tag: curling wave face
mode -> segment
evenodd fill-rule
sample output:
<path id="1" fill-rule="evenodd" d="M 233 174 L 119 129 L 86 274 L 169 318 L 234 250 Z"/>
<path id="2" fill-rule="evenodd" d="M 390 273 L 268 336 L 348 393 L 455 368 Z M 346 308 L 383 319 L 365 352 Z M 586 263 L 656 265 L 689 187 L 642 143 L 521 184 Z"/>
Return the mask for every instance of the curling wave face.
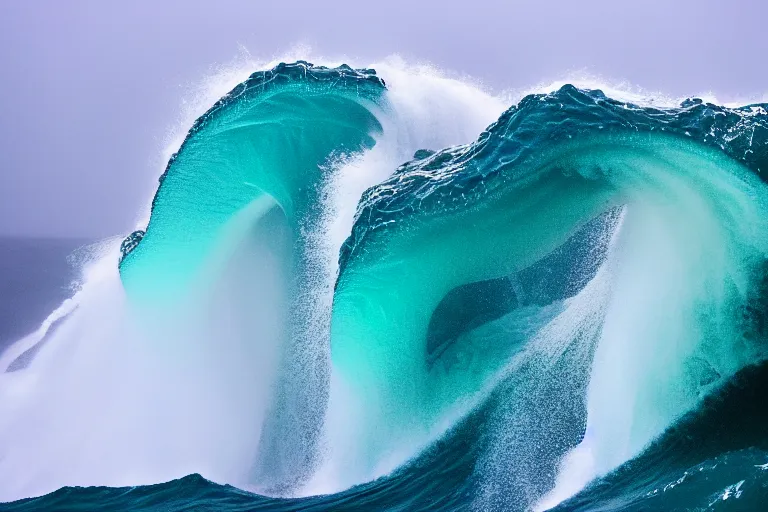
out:
<path id="1" fill-rule="evenodd" d="M 147 227 L 123 241 L 118 281 L 105 278 L 62 329 L 24 370 L 13 372 L 14 382 L 27 376 L 23 394 L 8 401 L 0 425 L 0 474 L 8 484 L 0 499 L 26 497 L 67 484 L 133 485 L 197 474 L 273 496 L 330 495 L 296 501 L 261 498 L 191 477 L 169 485 L 197 488 L 190 500 L 232 500 L 231 504 L 291 509 L 307 505 L 430 508 L 609 510 L 697 506 L 712 499 L 757 500 L 766 480 L 758 471 L 735 487 L 715 488 L 729 473 L 684 487 L 685 476 L 729 459 L 735 475 L 764 455 L 766 438 L 758 433 L 718 440 L 729 400 L 744 400 L 764 382 L 768 189 L 761 177 L 768 165 L 768 112 L 763 104 L 731 109 L 689 99 L 676 108 L 641 107 L 567 85 L 552 93 L 529 95 L 470 140 L 502 110 L 498 101 L 446 79 L 410 77 L 395 69 L 390 87 L 372 70 L 330 69 L 299 62 L 252 75 L 198 119 L 161 179 Z M 75 456 L 77 472 L 16 471 L 34 441 L 24 430 L 64 421 L 46 440 L 57 447 L 64 437 L 76 448 L 94 430 L 101 434 L 85 458 L 56 447 L 60 460 Z M 69 410 L 93 411 L 99 402 L 92 385 L 121 406 L 90 424 L 71 419 Z M 107 308 L 116 319 L 94 337 L 92 320 L 107 293 L 121 297 Z M 763 409 L 752 403 L 741 430 L 754 433 Z M 137 416 L 153 423 L 138 433 L 113 421 L 133 423 Z M 67 356 L 66 341 L 79 336 L 77 357 Z M 60 491 L 49 499 L 76 499 L 77 493 Z M 43 464 L 51 454 L 33 449 L 33 458 Z M 18 502 L 20 510 L 45 501 Z M 683 479 L 668 489 L 665 479 Z"/>

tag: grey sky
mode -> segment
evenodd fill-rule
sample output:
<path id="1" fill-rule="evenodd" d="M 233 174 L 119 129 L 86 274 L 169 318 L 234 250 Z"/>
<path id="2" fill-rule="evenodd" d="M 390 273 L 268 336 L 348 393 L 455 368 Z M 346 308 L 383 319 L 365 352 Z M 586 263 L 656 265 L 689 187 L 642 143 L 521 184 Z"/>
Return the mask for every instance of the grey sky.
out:
<path id="1" fill-rule="evenodd" d="M 767 38 L 768 1 L 762 0 L 537 1 L 267 0 L 169 1 L 7 0 L 0 5 L 0 234 L 13 234 L 97 237 L 130 230 L 137 210 L 150 198 L 160 166 L 158 160 L 164 136 L 176 119 L 188 86 L 236 56 L 242 44 L 255 56 L 269 57 L 299 42 L 309 43 L 320 54 L 353 56 L 367 62 L 395 53 L 477 78 L 493 89 L 518 88 L 563 77 L 570 70 L 579 69 L 677 96 L 711 90 L 722 98 L 753 97 L 768 93 Z"/>

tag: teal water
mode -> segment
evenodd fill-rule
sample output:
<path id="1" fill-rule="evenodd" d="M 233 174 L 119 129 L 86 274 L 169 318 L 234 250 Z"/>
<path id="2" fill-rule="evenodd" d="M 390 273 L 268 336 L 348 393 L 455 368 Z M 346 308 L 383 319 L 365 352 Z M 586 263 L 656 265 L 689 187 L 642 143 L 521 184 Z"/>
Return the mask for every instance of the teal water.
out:
<path id="1" fill-rule="evenodd" d="M 409 146 L 443 138 L 408 138 L 392 127 L 419 125 L 424 111 L 405 109 L 402 94 L 371 70 L 331 69 L 298 62 L 255 73 L 198 119 L 161 177 L 147 228 L 132 234 L 122 243 L 118 278 L 103 293 L 121 296 L 114 319 L 98 338 L 99 357 L 81 340 L 78 363 L 62 363 L 51 348 L 31 362 L 27 375 L 44 375 L 0 426 L 0 499 L 44 495 L 0 505 L 1 510 L 693 510 L 758 510 L 768 499 L 768 438 L 764 434 L 766 377 L 766 258 L 768 254 L 768 114 L 765 104 L 728 108 L 689 98 L 677 107 L 637 105 L 571 86 L 521 99 L 470 142 L 445 148 Z M 110 405 L 87 422 L 69 418 L 74 407 L 90 412 L 93 382 L 102 383 Z M 62 442 L 87 447 L 75 471 L 65 471 L 71 455 L 50 458 Z M 24 432 L 63 418 L 43 446 Z M 356 204 L 354 219 L 345 228 L 339 197 Z M 97 306 L 80 307 L 82 332 L 94 330 L 88 319 Z M 89 380 L 89 360 L 109 375 Z M 362 179 L 396 160 L 384 175 Z M 427 123 L 427 133 L 447 128 Z M 65 386 L 83 391 L 75 399 Z M 97 431 L 95 445 L 83 440 Z"/>

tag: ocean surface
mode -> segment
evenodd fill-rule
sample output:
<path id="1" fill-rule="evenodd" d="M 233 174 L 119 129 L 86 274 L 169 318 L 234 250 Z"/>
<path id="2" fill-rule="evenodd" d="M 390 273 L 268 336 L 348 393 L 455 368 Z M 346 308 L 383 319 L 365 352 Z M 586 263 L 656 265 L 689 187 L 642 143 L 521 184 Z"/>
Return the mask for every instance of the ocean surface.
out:
<path id="1" fill-rule="evenodd" d="M 0 352 L 19 339 L 37 330 L 43 320 L 66 299 L 73 295 L 78 285 L 79 273 L 77 251 L 91 244 L 92 240 L 79 239 L 7 237 L 0 237 Z"/>
<path id="2" fill-rule="evenodd" d="M 631 511 L 768 511 L 768 167 L 768 105 L 725 106 L 695 98 L 669 101 L 569 84 L 510 100 L 421 68 L 383 62 L 374 69 L 317 66 L 301 61 L 248 74 L 198 116 L 161 174 L 146 225 L 127 235 L 101 241 L 0 238 L 0 510 L 112 510 Z"/>

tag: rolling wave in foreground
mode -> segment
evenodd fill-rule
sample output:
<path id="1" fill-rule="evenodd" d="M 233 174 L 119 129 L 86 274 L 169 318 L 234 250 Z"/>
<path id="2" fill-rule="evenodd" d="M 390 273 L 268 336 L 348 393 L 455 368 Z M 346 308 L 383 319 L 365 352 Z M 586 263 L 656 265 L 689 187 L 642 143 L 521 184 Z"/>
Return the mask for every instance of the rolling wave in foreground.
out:
<path id="1" fill-rule="evenodd" d="M 731 109 L 692 98 L 675 107 L 612 99 L 600 91 L 565 85 L 552 92 L 528 95 L 511 107 L 473 87 L 426 72 L 385 63 L 377 69 L 324 68 L 299 61 L 252 74 L 197 119 L 160 179 L 146 228 L 103 244 L 102 256 L 86 267 L 83 287 L 34 332 L 0 355 L 0 498 L 2 510 L 539 510 L 576 511 L 677 510 L 759 510 L 768 500 L 768 362 L 768 186 L 768 106 L 756 104 Z"/>

